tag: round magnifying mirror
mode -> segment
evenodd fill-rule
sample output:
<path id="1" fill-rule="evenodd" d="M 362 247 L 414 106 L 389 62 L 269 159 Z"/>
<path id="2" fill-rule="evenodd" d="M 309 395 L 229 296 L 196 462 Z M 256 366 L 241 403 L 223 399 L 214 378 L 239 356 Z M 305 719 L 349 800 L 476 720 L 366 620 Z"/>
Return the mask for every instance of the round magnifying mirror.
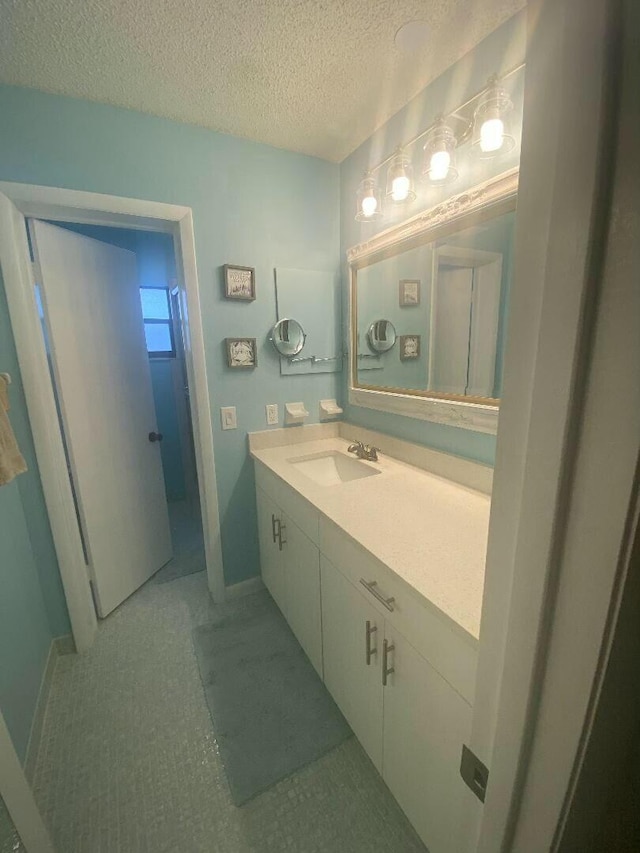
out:
<path id="1" fill-rule="evenodd" d="M 280 355 L 291 358 L 299 354 L 305 345 L 306 335 L 303 328 L 299 322 L 293 319 L 281 319 L 273 327 L 270 338 L 275 348 Z"/>
<path id="2" fill-rule="evenodd" d="M 370 348 L 375 352 L 385 352 L 389 350 L 394 346 L 397 336 L 395 328 L 389 320 L 383 319 L 372 322 L 367 333 L 367 338 Z"/>

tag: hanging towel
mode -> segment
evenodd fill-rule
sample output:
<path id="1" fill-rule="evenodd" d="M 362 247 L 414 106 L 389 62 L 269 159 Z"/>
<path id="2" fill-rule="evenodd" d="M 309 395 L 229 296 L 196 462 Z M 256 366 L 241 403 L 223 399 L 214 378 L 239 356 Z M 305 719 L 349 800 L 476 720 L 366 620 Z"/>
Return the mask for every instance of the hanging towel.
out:
<path id="1" fill-rule="evenodd" d="M 11 380 L 7 374 L 0 374 L 0 486 L 9 483 L 19 474 L 27 471 L 26 463 L 19 449 L 8 417 L 9 403 L 8 386 Z"/>

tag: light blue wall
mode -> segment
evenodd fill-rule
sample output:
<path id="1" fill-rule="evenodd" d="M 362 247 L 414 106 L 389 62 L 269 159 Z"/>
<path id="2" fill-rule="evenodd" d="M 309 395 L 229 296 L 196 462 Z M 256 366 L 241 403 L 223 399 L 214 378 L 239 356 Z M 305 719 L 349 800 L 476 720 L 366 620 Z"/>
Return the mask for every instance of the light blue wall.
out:
<path id="1" fill-rule="evenodd" d="M 253 467 L 247 453 L 246 431 L 266 428 L 264 404 L 279 403 L 281 416 L 285 401 L 304 400 L 311 414 L 310 422 L 318 420 L 318 400 L 341 394 L 337 374 L 280 377 L 279 362 L 266 337 L 276 317 L 273 269 L 277 267 L 338 271 L 339 261 L 339 167 L 320 160 L 130 111 L 15 87 L 0 87 L 0 114 L 7 119 L 0 124 L 0 179 L 71 188 L 184 205 L 192 208 L 215 442 L 223 553 L 226 583 L 236 583 L 259 573 Z M 222 265 L 229 262 L 256 268 L 257 298 L 253 303 L 233 302 L 222 298 Z M 225 364 L 224 337 L 246 335 L 259 339 L 259 367 L 254 371 L 230 371 Z M 236 405 L 239 429 L 223 432 L 220 427 L 219 406 Z"/>
<path id="2" fill-rule="evenodd" d="M 68 616 L 36 462 L 11 329 L 9 323 L 3 283 L 0 276 L 0 371 L 10 373 L 13 379 L 10 388 L 10 420 L 29 470 L 9 484 L 0 487 L 0 706 L 20 758 L 24 757 L 39 688 L 52 638 L 70 632 Z"/>
<path id="3" fill-rule="evenodd" d="M 470 53 L 440 76 L 386 123 L 341 164 L 341 244 L 346 311 L 347 271 L 345 259 L 347 249 L 368 239 L 373 235 L 443 201 L 449 195 L 459 193 L 516 165 L 519 159 L 519 144 L 511 155 L 484 161 L 474 157 L 468 144 L 458 152 L 459 178 L 448 189 L 419 184 L 417 201 L 405 206 L 387 207 L 385 218 L 376 222 L 361 223 L 354 220 L 356 191 L 365 170 L 392 154 L 395 148 L 429 125 L 439 113 L 449 112 L 465 101 L 483 86 L 491 74 L 501 69 L 508 69 L 523 61 L 526 44 L 526 18 L 524 10 L 486 38 Z M 343 385 L 346 417 L 352 422 L 479 461 L 493 463 L 495 452 L 495 438 L 481 433 L 412 419 L 352 406 L 347 403 L 347 377 L 345 371 Z M 520 74 L 518 87 L 511 90 L 516 109 L 513 115 L 515 129 L 521 125 L 522 78 Z M 415 173 L 420 173 L 422 148 L 417 144 L 412 150 Z M 383 169 L 379 175 L 383 191 L 386 175 Z"/>

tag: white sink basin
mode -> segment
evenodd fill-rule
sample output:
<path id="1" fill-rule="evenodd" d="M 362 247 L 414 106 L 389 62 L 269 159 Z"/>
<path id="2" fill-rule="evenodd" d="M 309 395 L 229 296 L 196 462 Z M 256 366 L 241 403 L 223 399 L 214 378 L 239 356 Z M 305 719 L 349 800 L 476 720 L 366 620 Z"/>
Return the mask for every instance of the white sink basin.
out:
<path id="1" fill-rule="evenodd" d="M 305 456 L 294 458 L 288 460 L 298 471 L 322 486 L 330 486 L 376 475 L 381 472 L 368 463 L 348 456 L 339 451 L 326 451 Z"/>

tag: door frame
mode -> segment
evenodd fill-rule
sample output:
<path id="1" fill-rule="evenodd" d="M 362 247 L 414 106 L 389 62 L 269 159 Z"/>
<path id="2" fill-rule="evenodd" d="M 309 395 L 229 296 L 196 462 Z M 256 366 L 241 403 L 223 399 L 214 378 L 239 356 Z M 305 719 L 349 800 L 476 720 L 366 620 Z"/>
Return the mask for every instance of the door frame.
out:
<path id="1" fill-rule="evenodd" d="M 209 590 L 215 603 L 224 602 L 225 596 L 211 411 L 196 259 L 192 211 L 188 207 L 73 190 L 0 181 L 0 257 L 11 322 L 25 393 L 38 464 L 76 648 L 80 653 L 90 648 L 96 635 L 97 623 L 67 469 L 63 443 L 34 291 L 35 283 L 27 238 L 26 217 L 169 233 L 173 236 L 189 386 Z"/>
<path id="2" fill-rule="evenodd" d="M 197 488 L 197 480 L 195 464 L 195 454 L 192 447 L 193 437 L 193 430 L 189 421 L 188 395 L 185 391 L 190 394 L 190 389 L 184 387 L 183 362 L 186 370 L 186 358 L 181 335 L 181 327 L 180 291 L 174 279 L 174 285 L 169 288 L 172 310 L 172 322 L 174 326 L 174 334 L 176 355 L 172 369 L 172 378 L 177 408 L 177 413 L 180 431 L 186 500 L 192 501 Z M 177 306 L 174 311 L 174 298 Z"/>
<path id="3" fill-rule="evenodd" d="M 43 821 L 34 797 L 15 749 L 4 719 L 0 711 L 0 794 L 27 853 L 54 853 L 54 849 L 47 829 Z"/>

